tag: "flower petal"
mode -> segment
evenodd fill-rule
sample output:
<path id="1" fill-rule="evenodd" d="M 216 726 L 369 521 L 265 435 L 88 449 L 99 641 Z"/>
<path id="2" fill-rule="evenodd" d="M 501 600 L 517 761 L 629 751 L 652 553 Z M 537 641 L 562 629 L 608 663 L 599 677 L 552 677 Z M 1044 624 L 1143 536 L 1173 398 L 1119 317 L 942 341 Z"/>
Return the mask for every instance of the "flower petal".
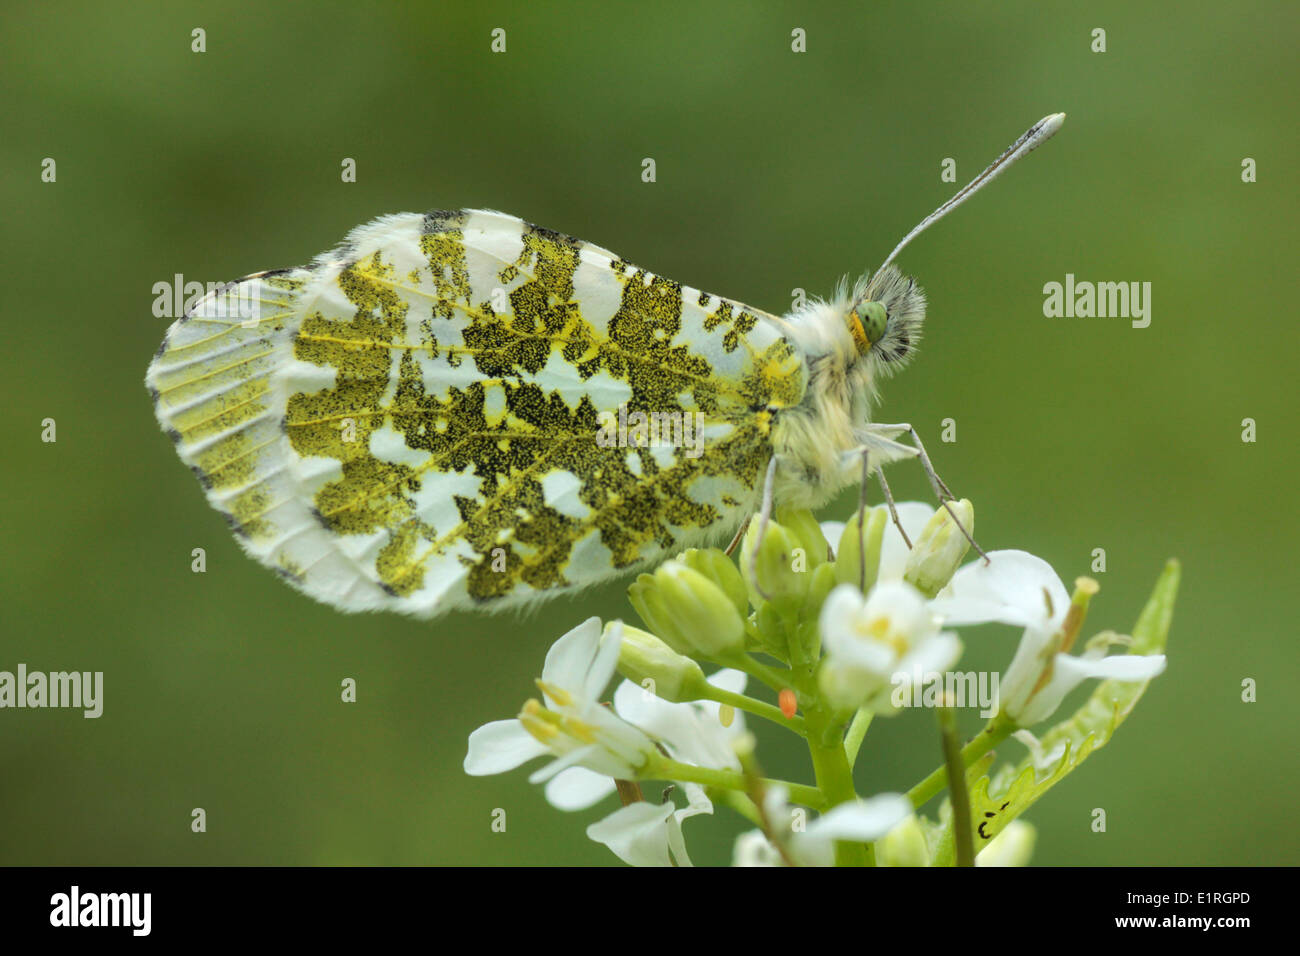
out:
<path id="1" fill-rule="evenodd" d="M 958 570 L 949 585 L 932 602 L 932 610 L 943 617 L 945 624 L 955 625 L 997 622 L 1054 631 L 1064 619 L 1070 600 L 1064 584 L 1047 562 L 1027 552 L 1012 550 L 990 552 L 988 564 L 980 559 Z"/>
<path id="2" fill-rule="evenodd" d="M 678 866 L 693 867 L 686 848 L 682 831 L 680 810 L 669 817 L 665 824 L 665 828 L 668 846 L 671 856 Z"/>
<path id="3" fill-rule="evenodd" d="M 1032 695 L 1021 713 L 1011 715 L 1021 726 L 1030 726 L 1051 716 L 1069 692 L 1084 680 L 1094 678 L 1113 679 L 1123 681 L 1142 681 L 1151 679 L 1165 669 L 1166 659 L 1164 655 L 1115 655 L 1095 661 L 1058 653 L 1054 662 L 1052 675 L 1045 686 Z"/>
<path id="4" fill-rule="evenodd" d="M 825 521 L 820 523 L 820 529 L 825 539 L 832 544 L 833 547 L 838 547 L 838 543 L 841 539 L 846 526 L 846 522 L 834 521 Z"/>
<path id="5" fill-rule="evenodd" d="M 530 774 L 528 782 L 536 784 L 546 782 L 561 772 L 572 767 L 580 766 L 602 775 L 617 779 L 632 779 L 636 771 L 617 755 L 598 743 L 577 748 L 564 754 Z"/>
<path id="6" fill-rule="evenodd" d="M 906 796 L 896 793 L 878 794 L 866 800 L 859 800 L 841 804 L 808 825 L 805 835 L 822 839 L 852 840 L 858 842 L 872 842 L 882 837 L 913 812 L 911 803 Z"/>
<path id="7" fill-rule="evenodd" d="M 476 729 L 469 737 L 468 750 L 464 763 L 465 773 L 472 775 L 487 775 L 509 771 L 538 756 L 548 753 L 548 749 L 531 735 L 516 718 L 488 723 Z"/>
<path id="8" fill-rule="evenodd" d="M 622 639 L 622 621 L 613 621 L 609 629 L 601 631 L 599 618 L 591 618 L 587 623 L 594 622 L 597 629 L 598 646 L 581 686 L 583 699 L 587 701 L 596 701 L 604 691 L 610 680 L 616 671 Z"/>
<path id="9" fill-rule="evenodd" d="M 616 688 L 613 697 L 614 709 L 619 716 L 632 725 L 648 729 L 653 715 L 657 714 L 660 708 L 671 705 L 645 688 L 625 679 Z"/>
<path id="10" fill-rule="evenodd" d="M 573 811 L 585 809 L 597 803 L 617 789 L 613 778 L 598 774 L 584 767 L 571 767 L 560 772 L 546 783 L 545 794 L 548 801 L 558 809 L 565 811 Z"/>
<path id="11" fill-rule="evenodd" d="M 1023 727 L 1029 727 L 1052 716 L 1070 691 L 1089 678 L 1107 678 L 1115 680 L 1150 680 L 1165 669 L 1165 654 L 1156 654 L 1146 657 L 1141 654 L 1117 654 L 1094 661 L 1081 657 L 1072 657 L 1068 654 L 1057 654 L 1052 667 L 1052 678 L 1032 696 L 1020 713 L 1007 712 Z"/>
<path id="12" fill-rule="evenodd" d="M 780 854 L 760 830 L 751 830 L 737 836 L 733 849 L 733 866 L 742 867 L 773 867 L 782 865 Z"/>
<path id="13" fill-rule="evenodd" d="M 1122 681 L 1138 681 L 1151 679 L 1164 671 L 1167 661 L 1164 654 L 1152 655 L 1118 654 L 1096 660 L 1088 660 L 1080 657 L 1058 656 L 1056 663 L 1056 672 L 1064 670 L 1079 673 L 1079 680 L 1090 678 L 1112 679 Z"/>
<path id="14" fill-rule="evenodd" d="M 599 618 L 592 617 L 572 629 L 555 641 L 547 653 L 542 672 L 542 681 L 562 689 L 576 695 L 585 685 L 585 679 L 597 654 L 602 629 Z"/>
<path id="15" fill-rule="evenodd" d="M 954 632 L 943 632 L 917 646 L 900 661 L 893 677 L 902 674 L 910 676 L 919 671 L 923 682 L 927 674 L 945 672 L 959 660 L 963 649 L 961 641 Z"/>
<path id="16" fill-rule="evenodd" d="M 587 836 L 594 841 L 604 844 L 623 861 L 634 866 L 672 866 L 672 861 L 669 855 L 667 822 L 675 809 L 671 803 L 655 805 L 644 801 L 638 801 L 615 811 L 586 829 Z"/>
<path id="17" fill-rule="evenodd" d="M 701 813 L 712 814 L 713 810 L 713 805 L 705 790 L 701 785 L 693 783 L 685 783 L 684 788 L 688 802 L 687 806 L 676 811 L 675 815 L 679 821 Z"/>

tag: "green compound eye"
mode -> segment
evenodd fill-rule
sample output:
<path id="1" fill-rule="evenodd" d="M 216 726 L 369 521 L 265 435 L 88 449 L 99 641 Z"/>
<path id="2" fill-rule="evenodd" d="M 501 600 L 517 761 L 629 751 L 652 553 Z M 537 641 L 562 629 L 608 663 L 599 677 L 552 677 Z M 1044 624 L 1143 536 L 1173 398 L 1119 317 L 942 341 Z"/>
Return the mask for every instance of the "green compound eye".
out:
<path id="1" fill-rule="evenodd" d="M 884 336 L 887 325 L 887 313 L 883 305 L 878 302 L 871 301 L 861 305 L 859 311 L 864 331 L 868 341 L 873 345 Z"/>

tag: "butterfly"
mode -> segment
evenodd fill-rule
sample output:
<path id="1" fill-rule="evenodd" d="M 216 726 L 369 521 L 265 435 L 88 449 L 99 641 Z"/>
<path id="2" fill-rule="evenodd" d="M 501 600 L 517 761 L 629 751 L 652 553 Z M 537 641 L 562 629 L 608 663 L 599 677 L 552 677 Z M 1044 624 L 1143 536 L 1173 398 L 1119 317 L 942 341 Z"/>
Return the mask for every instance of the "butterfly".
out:
<path id="1" fill-rule="evenodd" d="M 496 211 L 470 210 L 388 215 L 355 229 L 335 248 L 302 267 L 257 273 L 209 292 L 170 327 L 146 375 L 158 421 L 248 553 L 309 595 L 344 611 L 389 609 L 429 618 L 453 609 L 518 607 L 656 562 L 690 547 L 723 542 L 751 515 L 773 504 L 816 509 L 864 474 L 900 457 L 920 457 L 942 501 L 947 497 L 912 426 L 871 421 L 879 383 L 907 363 L 917 348 L 925 312 L 924 292 L 891 263 L 909 241 L 1059 129 L 1065 114 L 1053 114 L 1038 122 L 981 174 L 908 234 L 876 272 L 782 317 L 681 284 L 633 265 L 611 251 Z"/>

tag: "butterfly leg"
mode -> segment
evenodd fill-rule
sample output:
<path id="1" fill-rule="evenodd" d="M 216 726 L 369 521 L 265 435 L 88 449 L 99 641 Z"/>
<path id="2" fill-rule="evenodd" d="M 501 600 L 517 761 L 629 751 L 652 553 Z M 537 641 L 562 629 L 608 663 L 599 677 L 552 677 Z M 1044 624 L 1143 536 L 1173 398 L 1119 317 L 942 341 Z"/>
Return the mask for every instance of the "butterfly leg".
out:
<path id="1" fill-rule="evenodd" d="M 860 550 L 865 550 L 865 522 L 863 518 L 866 508 L 866 492 L 871 472 L 870 455 L 870 447 L 864 446 L 858 449 L 854 449 L 853 454 L 862 453 L 862 473 L 859 490 L 859 501 L 858 514 L 860 538 L 859 544 Z M 884 498 L 893 522 L 908 548 L 913 546 L 899 518 L 892 493 L 882 469 L 877 466 L 875 473 L 880 482 Z M 915 450 L 890 441 L 887 444 L 895 446 L 906 454 L 915 454 Z"/>
<path id="2" fill-rule="evenodd" d="M 770 596 L 764 592 L 758 580 L 757 571 L 757 561 L 758 551 L 763 541 L 771 515 L 773 500 L 773 487 L 777 461 L 775 453 L 770 459 L 766 474 L 760 517 L 758 537 L 750 556 L 750 577 L 754 584 L 755 589 L 764 600 L 770 600 Z"/>
<path id="3" fill-rule="evenodd" d="M 753 515 L 747 516 L 724 551 L 726 555 L 731 556 L 740 544 L 747 530 Z"/>
<path id="4" fill-rule="evenodd" d="M 920 462 L 936 497 L 973 548 L 985 561 L 989 561 L 988 555 L 978 544 L 968 530 L 961 522 L 951 507 L 951 503 L 956 498 L 938 475 L 934 468 L 917 431 L 912 425 L 907 423 L 891 424 L 873 424 L 869 428 L 885 432 L 890 439 L 895 435 L 906 432 L 912 440 L 913 450 Z"/>
<path id="5" fill-rule="evenodd" d="M 876 474 L 882 489 L 885 500 L 893 521 L 909 550 L 912 548 L 912 544 L 898 516 L 894 500 L 888 483 L 885 478 L 883 469 L 877 469 Z"/>
<path id="6" fill-rule="evenodd" d="M 911 542 L 899 518 L 891 491 L 883 473 L 883 465 L 889 462 L 919 455 L 917 449 L 897 442 L 895 438 L 906 430 L 906 426 L 877 425 L 872 423 L 858 435 L 864 441 L 861 445 L 844 452 L 846 466 L 853 456 L 862 455 L 862 472 L 859 490 L 859 521 L 861 532 L 860 547 L 865 548 L 865 524 L 861 517 L 866 511 L 866 493 L 873 467 L 876 475 L 879 479 L 892 520 L 907 546 L 911 549 Z"/>
<path id="7" fill-rule="evenodd" d="M 865 519 L 866 503 L 866 492 L 871 472 L 870 450 L 864 446 L 861 450 L 862 458 L 862 472 L 859 490 L 858 522 L 859 554 L 866 554 L 866 523 Z M 904 541 L 910 550 L 911 543 L 897 513 L 893 497 L 883 475 L 883 469 L 877 468 L 876 473 L 880 480 L 885 499 L 892 519 Z M 859 590 L 866 592 L 866 565 L 863 561 L 860 565 Z"/>

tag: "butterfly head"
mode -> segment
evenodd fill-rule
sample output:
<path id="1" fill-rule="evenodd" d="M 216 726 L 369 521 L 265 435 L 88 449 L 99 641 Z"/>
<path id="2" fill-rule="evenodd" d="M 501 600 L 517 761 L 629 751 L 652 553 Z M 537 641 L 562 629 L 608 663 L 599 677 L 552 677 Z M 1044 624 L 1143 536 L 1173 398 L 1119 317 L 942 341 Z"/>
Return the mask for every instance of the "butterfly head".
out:
<path id="1" fill-rule="evenodd" d="M 903 275 L 892 265 L 858 282 L 850 301 L 846 321 L 858 353 L 873 369 L 887 373 L 901 368 L 914 352 L 918 343 L 925 312 L 925 295 L 912 278 Z"/>

